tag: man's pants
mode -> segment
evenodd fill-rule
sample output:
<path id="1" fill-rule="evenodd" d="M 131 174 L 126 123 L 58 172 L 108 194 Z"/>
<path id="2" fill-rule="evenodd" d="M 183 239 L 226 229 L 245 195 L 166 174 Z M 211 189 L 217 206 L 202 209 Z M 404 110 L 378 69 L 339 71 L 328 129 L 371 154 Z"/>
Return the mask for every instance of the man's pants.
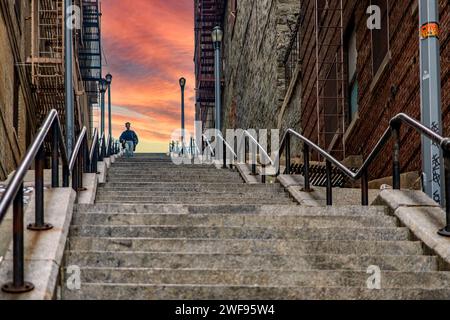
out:
<path id="1" fill-rule="evenodd" d="M 125 153 L 127 157 L 133 157 L 134 155 L 134 141 L 126 141 L 126 144 Z"/>

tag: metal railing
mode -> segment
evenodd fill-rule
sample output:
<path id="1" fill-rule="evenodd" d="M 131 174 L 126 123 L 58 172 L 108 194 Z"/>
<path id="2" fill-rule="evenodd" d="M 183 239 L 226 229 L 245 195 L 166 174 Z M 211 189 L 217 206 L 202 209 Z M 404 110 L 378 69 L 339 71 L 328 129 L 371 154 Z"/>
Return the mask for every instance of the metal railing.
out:
<path id="1" fill-rule="evenodd" d="M 332 178 L 332 174 L 333 166 L 345 176 L 354 181 L 360 180 L 361 186 L 361 202 L 363 206 L 369 206 L 369 189 L 368 168 L 374 162 L 388 142 L 392 139 L 394 140 L 393 155 L 393 188 L 399 191 L 401 184 L 400 153 L 401 149 L 400 132 L 402 125 L 406 126 L 412 129 L 441 147 L 443 153 L 445 174 L 444 182 L 446 205 L 445 209 L 446 213 L 446 226 L 438 232 L 440 235 L 450 237 L 450 138 L 444 137 L 423 125 L 418 120 L 414 119 L 403 113 L 400 113 L 391 119 L 390 124 L 362 165 L 356 172 L 349 169 L 329 153 L 313 142 L 301 134 L 292 129 L 286 130 L 279 149 L 275 156 L 275 162 L 271 159 L 267 152 L 248 131 L 244 131 L 245 155 L 245 163 L 248 162 L 247 140 L 255 146 L 257 150 L 253 152 L 252 167 L 252 174 L 256 175 L 257 155 L 259 152 L 268 161 L 262 162 L 260 161 L 262 169 L 261 177 L 263 183 L 265 183 L 265 168 L 268 162 L 277 169 L 276 175 L 280 175 L 281 160 L 281 155 L 285 152 L 286 166 L 286 173 L 290 172 L 291 162 L 290 151 L 292 137 L 299 139 L 303 142 L 303 158 L 304 192 L 312 192 L 310 181 L 310 164 L 309 162 L 311 150 L 317 153 L 326 160 L 326 201 L 329 206 L 333 205 Z M 207 136 L 203 137 L 214 155 L 214 150 L 211 146 Z M 227 158 L 224 154 L 224 167 L 226 167 L 226 162 Z M 228 142 L 224 142 L 225 146 L 229 146 Z M 225 140 L 220 135 L 219 139 Z M 237 157 L 234 151 L 235 159 Z"/>
<path id="2" fill-rule="evenodd" d="M 223 168 L 227 168 L 227 152 L 224 150 L 228 149 L 229 153 L 230 151 L 236 161 L 238 157 L 233 147 L 226 141 L 221 134 L 217 134 L 217 139 L 222 141 L 222 146 L 223 150 L 222 154 L 223 158 Z M 215 149 L 212 147 L 210 139 L 204 134 L 203 133 L 202 137 L 205 141 L 210 151 L 210 156 L 215 156 Z M 230 164 L 230 168 L 232 168 L 232 163 L 230 160 L 229 166 Z"/>
<path id="3" fill-rule="evenodd" d="M 390 124 L 378 142 L 361 167 L 355 172 L 353 172 L 326 151 L 302 135 L 292 129 L 288 129 L 283 138 L 277 157 L 278 175 L 280 172 L 280 157 L 283 151 L 285 152 L 286 164 L 286 172 L 290 172 L 290 148 L 291 136 L 300 139 L 303 143 L 304 174 L 305 182 L 304 191 L 311 191 L 309 173 L 309 156 L 311 150 L 315 151 L 326 160 L 326 170 L 327 182 L 326 191 L 327 205 L 333 205 L 332 194 L 332 177 L 331 170 L 333 166 L 335 167 L 350 179 L 354 181 L 361 180 L 361 203 L 365 206 L 369 205 L 368 186 L 368 168 L 380 153 L 391 138 L 394 140 L 393 155 L 393 188 L 399 191 L 401 183 L 400 156 L 401 145 L 400 136 L 400 130 L 403 124 L 407 126 L 440 146 L 443 152 L 444 159 L 445 175 L 446 215 L 446 227 L 439 231 L 439 235 L 450 236 L 450 138 L 445 138 L 426 127 L 418 121 L 401 112 L 390 120 Z"/>
<path id="4" fill-rule="evenodd" d="M 70 177 L 72 175 L 72 187 L 77 191 L 81 191 L 83 186 L 82 173 L 90 167 L 90 162 L 95 161 L 95 150 L 93 154 L 94 143 L 91 149 L 91 153 L 88 152 L 87 128 L 83 128 L 76 142 L 73 153 L 70 160 L 67 155 L 57 110 L 51 110 L 43 124 L 38 131 L 36 136 L 10 181 L 0 202 L 0 223 L 2 222 L 12 204 L 13 207 L 13 281 L 2 286 L 3 291 L 9 293 L 24 293 L 34 289 L 34 284 L 24 281 L 24 209 L 23 202 L 24 194 L 23 190 L 25 177 L 34 160 L 35 166 L 35 222 L 28 225 L 28 229 L 34 231 L 44 231 L 54 228 L 51 224 L 44 221 L 44 183 L 45 153 L 44 145 L 48 138 L 51 154 L 51 182 L 52 188 L 58 188 L 60 183 L 59 170 L 59 161 L 62 160 L 62 181 L 63 187 L 69 187 Z"/>
<path id="5" fill-rule="evenodd" d="M 96 127 L 94 130 L 92 143 L 91 148 L 89 153 L 90 165 L 90 173 L 98 173 L 98 169 L 99 151 L 99 139 L 98 130 Z"/>
<path id="6" fill-rule="evenodd" d="M 103 132 L 101 136 L 100 135 L 99 152 L 99 161 L 103 161 L 106 156 L 106 148 L 105 143 L 106 143 L 105 139 L 105 135 Z"/>

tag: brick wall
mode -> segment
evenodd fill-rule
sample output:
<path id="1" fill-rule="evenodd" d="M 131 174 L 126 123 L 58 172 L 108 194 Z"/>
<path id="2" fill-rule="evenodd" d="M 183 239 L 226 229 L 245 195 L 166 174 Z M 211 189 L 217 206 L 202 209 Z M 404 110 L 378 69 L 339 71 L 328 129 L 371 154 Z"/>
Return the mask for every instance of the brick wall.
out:
<path id="1" fill-rule="evenodd" d="M 5 1 L 0 4 L 0 118 L 0 180 L 5 179 L 7 175 L 13 171 L 18 164 L 29 142 L 31 134 L 35 129 L 35 115 L 32 116 L 31 111 L 34 107 L 32 96 L 28 70 L 24 67 L 29 47 L 30 31 L 30 20 L 25 18 L 30 16 L 30 1 L 21 1 L 20 15 L 18 15 L 14 6 L 15 1 Z M 18 108 L 16 114 L 14 111 L 14 81 L 15 77 L 18 84 L 18 92 L 17 96 L 18 104 Z"/>
<path id="2" fill-rule="evenodd" d="M 419 43 L 418 29 L 419 20 L 416 0 L 389 1 L 389 39 L 391 57 L 375 82 L 372 70 L 371 34 L 366 24 L 367 18 L 366 10 L 371 2 L 367 0 L 348 0 L 344 2 L 344 31 L 353 22 L 356 28 L 358 57 L 357 64 L 357 76 L 359 87 L 359 120 L 355 121 L 346 141 L 346 156 L 359 155 L 365 157 L 370 153 L 388 125 L 390 118 L 400 112 L 404 112 L 420 120 Z M 315 42 L 313 36 L 314 20 L 312 2 L 304 2 L 304 8 L 309 10 L 302 30 L 305 36 L 302 46 L 302 124 L 303 132 L 314 141 L 318 142 L 316 102 Z M 450 83 L 449 79 L 450 55 L 448 46 L 450 22 L 450 3 L 444 0 L 440 1 L 441 25 L 442 33 L 441 37 L 443 112 L 444 133 L 450 136 Z M 402 131 L 402 171 L 420 170 L 420 140 L 418 135 L 411 132 Z M 391 175 L 391 145 L 370 170 L 373 178 Z M 335 37 L 330 30 L 323 38 L 331 41 Z M 326 17 L 323 23 L 328 23 L 334 17 Z"/>

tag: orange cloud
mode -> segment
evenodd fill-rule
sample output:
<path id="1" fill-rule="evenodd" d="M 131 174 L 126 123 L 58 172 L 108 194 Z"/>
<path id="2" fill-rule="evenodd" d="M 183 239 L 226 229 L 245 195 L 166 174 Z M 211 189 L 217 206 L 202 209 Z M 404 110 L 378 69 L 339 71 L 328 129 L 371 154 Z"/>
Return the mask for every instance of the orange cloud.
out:
<path id="1" fill-rule="evenodd" d="M 167 0 L 135 0 L 131 1 L 115 0 L 103 0 L 102 5 L 102 27 L 103 47 L 106 57 L 104 73 L 109 72 L 113 75 L 112 94 L 113 136 L 118 137 L 122 131 L 124 122 L 130 121 L 142 141 L 138 151 L 145 152 L 166 152 L 173 130 L 180 128 L 180 89 L 178 81 L 183 75 L 187 80 L 185 105 L 186 121 L 186 128 L 192 131 L 195 114 L 195 84 L 193 59 L 194 43 L 194 34 L 193 1 Z"/>

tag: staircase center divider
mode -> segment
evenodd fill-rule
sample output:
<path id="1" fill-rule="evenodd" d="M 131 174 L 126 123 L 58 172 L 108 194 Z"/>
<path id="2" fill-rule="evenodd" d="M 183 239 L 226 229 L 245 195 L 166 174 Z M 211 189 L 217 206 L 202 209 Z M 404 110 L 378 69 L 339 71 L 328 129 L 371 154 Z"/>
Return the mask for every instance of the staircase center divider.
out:
<path id="1" fill-rule="evenodd" d="M 24 194 L 23 190 L 25 177 L 34 160 L 35 166 L 35 222 L 27 227 L 32 231 L 44 231 L 54 228 L 51 224 L 45 222 L 44 201 L 44 182 L 45 152 L 45 142 L 49 142 L 51 158 L 51 188 L 59 188 L 59 161 L 62 161 L 63 187 L 68 189 L 72 177 L 72 187 L 76 192 L 83 191 L 83 173 L 97 173 L 97 163 L 100 154 L 105 155 L 101 151 L 105 144 L 103 134 L 99 148 L 98 132 L 96 128 L 90 148 L 87 134 L 87 130 L 84 126 L 77 140 L 73 153 L 69 159 L 64 142 L 60 121 L 57 111 L 53 109 L 49 113 L 10 181 L 0 202 L 0 223 L 2 222 L 12 204 L 13 207 L 13 281 L 3 285 L 2 290 L 8 293 L 25 293 L 34 289 L 34 284 L 24 281 L 24 211 L 23 200 Z M 119 149 L 115 147 L 112 152 L 117 154 Z"/>

